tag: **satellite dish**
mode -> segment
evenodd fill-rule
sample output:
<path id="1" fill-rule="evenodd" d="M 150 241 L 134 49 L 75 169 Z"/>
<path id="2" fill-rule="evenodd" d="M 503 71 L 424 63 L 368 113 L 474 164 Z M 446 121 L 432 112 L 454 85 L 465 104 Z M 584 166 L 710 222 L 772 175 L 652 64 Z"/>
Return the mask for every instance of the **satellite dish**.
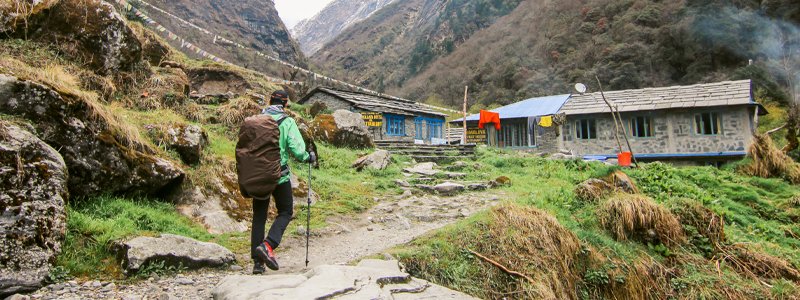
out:
<path id="1" fill-rule="evenodd" d="M 575 86 L 575 90 L 580 94 L 584 94 L 587 90 L 587 86 L 581 83 L 577 83 Z"/>

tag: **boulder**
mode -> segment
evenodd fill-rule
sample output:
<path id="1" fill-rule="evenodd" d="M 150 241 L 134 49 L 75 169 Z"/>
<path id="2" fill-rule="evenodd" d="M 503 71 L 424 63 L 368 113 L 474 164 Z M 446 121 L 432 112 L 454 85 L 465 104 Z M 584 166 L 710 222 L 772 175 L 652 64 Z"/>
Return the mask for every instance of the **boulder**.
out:
<path id="1" fill-rule="evenodd" d="M 177 165 L 167 160 L 155 156 L 153 150 L 143 142 L 139 142 L 136 135 L 128 131 L 125 126 L 99 104 L 90 100 L 67 94 L 60 94 L 50 88 L 31 81 L 21 81 L 16 78 L 0 74 L 0 113 L 16 116 L 32 120 L 38 136 L 51 146 L 59 150 L 69 169 L 69 190 L 72 197 L 92 196 L 107 193 L 139 193 L 157 196 L 162 196 L 170 192 L 183 181 L 185 174 Z"/>
<path id="2" fill-rule="evenodd" d="M 252 88 L 251 84 L 241 75 L 235 72 L 218 68 L 194 68 L 186 71 L 190 81 L 192 93 L 198 95 L 212 95 L 216 97 L 228 98 L 225 101 L 232 99 L 245 94 L 247 90 Z"/>
<path id="3" fill-rule="evenodd" d="M 476 299 L 470 296 L 415 278 L 400 270 L 399 263 L 395 261 L 364 260 L 356 266 L 338 266 L 327 265 L 319 266 L 302 275 L 285 275 L 251 276 L 235 275 L 224 278 L 211 292 L 215 300 L 240 299 L 330 299 L 334 298 L 353 299 Z"/>
<path id="4" fill-rule="evenodd" d="M 391 156 L 389 151 L 383 150 L 377 150 L 371 154 L 362 157 L 355 161 L 352 166 L 357 170 L 361 171 L 366 168 L 369 168 L 377 170 L 384 170 L 391 162 Z"/>
<path id="5" fill-rule="evenodd" d="M 209 142 L 207 134 L 200 126 L 183 124 L 172 124 L 162 127 L 151 126 L 149 129 L 154 137 L 160 142 L 178 153 L 184 163 L 191 165 L 199 164 L 204 149 L 208 146 Z"/>
<path id="6" fill-rule="evenodd" d="M 161 262 L 166 266 L 184 267 L 190 269 L 196 269 L 210 267 L 223 267 L 235 262 L 235 255 L 229 250 L 217 244 L 199 241 L 181 236 L 169 234 L 163 234 L 159 237 L 138 237 L 117 245 L 119 254 L 122 259 L 123 266 L 128 274 L 134 274 L 141 268 L 150 263 Z"/>
<path id="7" fill-rule="evenodd" d="M 136 35 L 124 19 L 111 4 L 100 0 L 61 0 L 48 11 L 31 16 L 29 23 L 29 38 L 43 42 L 54 44 L 66 55 L 78 61 L 85 62 L 88 68 L 93 70 L 102 75 L 114 75 L 118 72 L 129 72 L 135 70 L 142 60 L 142 49 L 141 44 Z"/>
<path id="8" fill-rule="evenodd" d="M 322 140 L 338 147 L 345 147 L 361 149 L 374 147 L 372 136 L 363 120 L 362 116 L 358 113 L 342 110 L 337 110 L 331 115 L 322 114 L 315 118 L 312 127 L 313 134 L 316 139 Z"/>
<path id="9" fill-rule="evenodd" d="M 428 176 L 434 176 L 440 173 L 441 171 L 434 169 L 437 165 L 433 162 L 427 162 L 425 163 L 420 163 L 410 168 L 404 168 L 404 172 L 421 175 Z"/>
<path id="10" fill-rule="evenodd" d="M 0 299 L 13 294 L 30 292 L 39 289 L 50 273 L 51 263 L 60 252 L 66 229 L 65 201 L 68 197 L 67 186 L 68 171 L 64 161 L 57 151 L 23 128 L 0 120 Z"/>
<path id="11" fill-rule="evenodd" d="M 440 194 L 445 195 L 452 195 L 456 194 L 465 190 L 466 188 L 464 185 L 450 182 L 446 182 L 437 185 L 433 187 L 434 190 Z"/>

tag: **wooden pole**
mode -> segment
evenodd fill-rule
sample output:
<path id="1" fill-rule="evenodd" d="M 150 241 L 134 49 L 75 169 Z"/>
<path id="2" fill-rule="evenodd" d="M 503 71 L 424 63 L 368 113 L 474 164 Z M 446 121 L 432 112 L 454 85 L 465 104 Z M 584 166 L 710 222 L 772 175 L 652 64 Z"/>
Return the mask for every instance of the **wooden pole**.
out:
<path id="1" fill-rule="evenodd" d="M 623 131 L 623 135 L 625 139 L 628 148 L 635 166 L 638 168 L 638 162 L 634 155 L 633 154 L 632 148 L 629 140 L 627 136 L 627 129 L 624 125 L 618 106 L 619 105 L 615 105 L 616 111 L 618 118 L 622 124 Z"/>
<path id="2" fill-rule="evenodd" d="M 468 90 L 468 86 L 465 86 L 465 92 L 463 106 L 463 130 L 464 130 L 462 138 L 462 144 L 466 144 L 467 142 L 467 106 Z"/>
<path id="3" fill-rule="evenodd" d="M 604 94 L 604 90 L 603 89 L 602 84 L 599 79 L 599 77 L 595 76 L 601 93 L 601 96 L 603 100 L 609 108 L 613 119 L 615 123 L 615 136 L 619 145 L 620 153 L 623 152 L 622 146 L 621 145 L 621 141 L 619 137 L 620 125 L 622 122 L 620 114 L 619 117 L 619 124 L 617 116 L 618 114 L 618 109 L 616 110 L 607 99 Z M 633 161 L 636 162 L 633 153 L 630 143 L 627 137 L 627 132 L 625 135 L 625 139 L 628 145 L 628 149 L 631 154 Z M 624 131 L 624 123 L 622 125 Z"/>

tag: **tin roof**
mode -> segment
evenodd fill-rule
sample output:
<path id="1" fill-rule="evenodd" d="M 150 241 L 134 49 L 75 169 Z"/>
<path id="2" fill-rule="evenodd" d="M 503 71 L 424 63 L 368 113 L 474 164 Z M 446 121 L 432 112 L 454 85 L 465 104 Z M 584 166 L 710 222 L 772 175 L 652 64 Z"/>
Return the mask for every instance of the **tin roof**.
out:
<path id="1" fill-rule="evenodd" d="M 508 119 L 544 116 L 557 114 L 571 95 L 560 95 L 534 98 L 528 99 L 495 109 L 489 111 L 500 113 L 500 119 Z M 479 114 L 475 114 L 467 117 L 467 121 L 479 121 Z M 463 122 L 463 118 L 462 118 L 451 122 Z"/>
<path id="2" fill-rule="evenodd" d="M 323 87 L 318 87 L 310 92 L 298 102 L 302 104 L 309 100 L 315 94 L 320 92 L 328 94 L 340 99 L 351 103 L 357 108 L 370 111 L 385 113 L 416 116 L 422 114 L 446 117 L 447 115 L 430 108 L 423 106 L 416 102 L 409 100 L 381 95 L 377 95 L 369 93 L 346 91 Z"/>
<path id="3" fill-rule="evenodd" d="M 738 105 L 757 105 L 752 98 L 751 80 L 742 80 L 740 81 L 728 81 L 715 83 L 640 89 L 605 92 L 605 97 L 614 105 L 618 105 L 620 112 L 656 110 L 676 108 L 708 107 Z M 575 95 L 562 107 L 561 112 L 570 115 L 605 113 L 610 112 L 600 93 L 596 92 L 582 95 Z"/>

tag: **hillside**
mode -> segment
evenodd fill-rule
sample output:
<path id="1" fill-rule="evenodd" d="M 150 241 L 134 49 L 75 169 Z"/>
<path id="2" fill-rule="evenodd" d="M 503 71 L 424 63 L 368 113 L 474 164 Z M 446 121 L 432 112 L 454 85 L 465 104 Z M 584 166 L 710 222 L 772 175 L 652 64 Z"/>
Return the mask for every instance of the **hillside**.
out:
<path id="1" fill-rule="evenodd" d="M 306 55 L 312 55 L 347 28 L 363 20 L 390 3 L 394 2 L 394 0 L 372 0 L 368 1 L 356 0 L 336 0 L 327 5 L 323 10 L 313 17 L 302 21 L 297 24 L 291 29 L 292 35 L 298 42 Z"/>
<path id="2" fill-rule="evenodd" d="M 381 92 L 387 87 L 399 86 L 424 68 L 435 59 L 453 51 L 456 47 L 469 39 L 472 34 L 492 24 L 499 17 L 513 10 L 521 1 L 514 0 L 488 1 L 490 0 L 464 1 L 409 0 L 392 3 L 365 20 L 349 28 L 313 55 L 310 59 L 326 72 L 366 85 Z"/>
<path id="3" fill-rule="evenodd" d="M 360 113 L 292 103 L 286 111 L 299 130 L 307 150 L 318 153 L 318 164 L 289 160 L 292 218 L 276 251 L 281 269 L 252 277 L 251 228 L 255 203 L 241 194 L 235 154 L 242 122 L 265 108 L 263 96 L 281 88 L 263 74 L 234 65 L 193 59 L 173 48 L 139 18 L 128 18 L 104 0 L 53 0 L 0 5 L 0 298 L 19 299 L 464 299 L 756 299 L 797 300 L 800 287 L 800 166 L 760 134 L 747 159 L 721 167 L 678 167 L 655 162 L 630 168 L 558 154 L 544 155 L 478 146 L 435 146 L 374 143 Z M 765 119 L 773 126 L 787 116 L 774 113 Z M 434 152 L 438 163 L 417 163 Z M 266 207 L 268 218 L 274 220 L 279 210 Z"/>
<path id="4" fill-rule="evenodd" d="M 608 90 L 693 83 L 743 77 L 757 79 L 771 99 L 786 100 L 787 96 L 773 85 L 777 82 L 786 87 L 786 75 L 778 60 L 786 52 L 795 67 L 800 59 L 795 42 L 781 43 L 796 38 L 800 21 L 800 5 L 795 1 L 669 1 L 645 1 L 593 0 L 588 1 L 523 1 L 516 7 L 511 3 L 497 11 L 497 17 L 484 20 L 473 18 L 457 19 L 459 15 L 433 10 L 434 24 L 449 24 L 447 34 L 433 35 L 415 22 L 397 18 L 398 9 L 391 18 L 378 14 L 353 27 L 311 58 L 324 69 L 346 75 L 369 86 L 412 98 L 454 106 L 463 95 L 463 86 L 469 85 L 481 107 L 501 104 L 531 96 L 569 92 L 576 81 L 596 86 L 594 76 L 598 76 Z M 404 7 L 412 21 L 417 7 L 409 1 Z M 474 33 L 452 38 L 461 28 Z M 395 34 L 403 38 L 401 50 L 397 50 Z M 747 69 L 748 59 L 754 59 L 756 65 Z M 484 3 L 480 1 L 455 1 L 450 3 Z"/>
<path id="5" fill-rule="evenodd" d="M 239 43 L 265 53 L 274 55 L 285 61 L 301 65 L 306 65 L 306 59 L 297 43 L 291 36 L 278 14 L 272 1 L 249 0 L 237 1 L 205 0 L 181 0 L 177 1 L 154 0 L 146 2 L 194 24 Z M 147 13 L 151 17 L 176 34 L 197 45 L 201 48 L 236 64 L 266 70 L 277 68 L 264 63 L 249 50 L 244 50 L 220 41 L 215 41 L 214 36 L 205 34 L 147 5 L 131 1 L 131 3 Z M 173 46 L 180 49 L 178 40 Z M 193 57 L 194 53 L 186 53 Z"/>

